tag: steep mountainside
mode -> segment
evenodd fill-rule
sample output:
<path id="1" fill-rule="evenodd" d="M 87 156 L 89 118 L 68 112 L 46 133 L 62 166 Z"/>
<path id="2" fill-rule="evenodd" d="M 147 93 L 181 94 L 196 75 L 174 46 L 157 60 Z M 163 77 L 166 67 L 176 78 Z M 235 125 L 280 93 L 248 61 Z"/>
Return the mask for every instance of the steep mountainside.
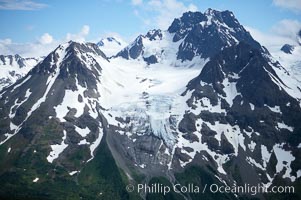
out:
<path id="1" fill-rule="evenodd" d="M 210 9 L 204 13 L 196 12 L 185 12 L 182 17 L 175 20 L 166 31 L 156 30 L 149 31 L 146 35 L 141 35 L 132 43 L 110 59 L 99 49 L 99 44 L 70 42 L 60 45 L 41 62 L 36 65 L 25 77 L 0 92 L 0 179 L 1 186 L 0 197 L 4 199 L 82 199 L 235 199 L 300 199 L 301 153 L 301 94 L 300 83 L 247 32 L 230 11 L 217 11 Z M 249 194 L 201 193 L 169 194 L 165 196 L 158 194 L 128 193 L 125 186 L 129 183 L 135 185 L 139 183 L 151 184 L 156 183 L 167 185 L 178 183 L 185 185 L 192 183 L 204 188 L 208 183 L 226 186 L 250 184 L 270 187 L 274 186 L 293 185 L 297 191 L 293 194 Z"/>
<path id="2" fill-rule="evenodd" d="M 33 66 L 35 66 L 40 60 L 41 59 L 31 58 L 23 58 L 20 56 L 16 54 L 17 55 L 7 55 L 9 56 L 0 55 L 0 90 L 14 83 L 19 79 L 25 76 Z"/>

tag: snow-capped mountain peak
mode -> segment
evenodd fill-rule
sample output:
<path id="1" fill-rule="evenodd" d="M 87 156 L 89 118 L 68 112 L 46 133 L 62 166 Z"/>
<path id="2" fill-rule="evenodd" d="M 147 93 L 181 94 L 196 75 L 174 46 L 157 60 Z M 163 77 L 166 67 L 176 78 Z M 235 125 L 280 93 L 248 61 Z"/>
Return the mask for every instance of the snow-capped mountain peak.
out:
<path id="1" fill-rule="evenodd" d="M 163 57 L 175 61 L 174 56 L 176 56 L 176 60 L 185 61 L 190 61 L 197 57 L 204 59 L 207 59 L 213 56 L 222 49 L 238 43 L 238 42 L 242 41 L 249 44 L 254 47 L 260 49 L 261 47 L 259 43 L 253 39 L 249 32 L 247 32 L 230 11 L 217 11 L 209 8 L 205 13 L 197 12 L 192 12 L 190 11 L 185 13 L 179 18 L 175 19 L 166 31 L 156 30 L 149 31 L 146 35 L 141 35 L 137 37 L 135 41 L 118 53 L 117 56 L 120 56 L 126 59 L 136 59 L 140 58 L 149 64 L 153 64 L 159 62 Z M 166 49 L 155 50 L 155 48 L 159 42 L 161 46 L 165 45 Z M 172 55 L 168 49 L 172 49 L 174 55 Z M 167 52 L 170 58 L 165 57 Z"/>
<path id="2" fill-rule="evenodd" d="M 121 38 L 113 37 L 106 37 L 108 38 L 101 39 L 97 44 L 102 51 L 104 52 L 107 57 L 111 57 L 115 55 L 126 46 L 127 46 L 127 43 L 123 40 Z"/>
<path id="3" fill-rule="evenodd" d="M 119 40 L 109 37 L 96 44 L 90 43 L 67 42 L 59 46 L 40 62 L 25 76 L 0 93 L 0 172 L 0 176 L 8 189 L 3 191 L 10 191 L 20 179 L 34 189 L 35 184 L 40 190 L 43 183 L 62 183 L 71 188 L 75 198 L 90 199 L 128 199 L 126 191 L 122 192 L 122 196 L 108 195 L 99 191 L 100 185 L 111 191 L 112 185 L 122 188 L 121 181 L 137 183 L 147 183 L 153 177 L 165 177 L 172 183 L 193 181 L 204 187 L 204 177 L 214 184 L 226 186 L 245 184 L 246 180 L 250 180 L 250 185 L 271 186 L 282 184 L 299 186 L 301 174 L 300 160 L 301 136 L 301 95 L 300 82 L 265 50 L 244 28 L 230 11 L 218 11 L 209 8 L 206 12 L 187 12 L 173 21 L 167 30 L 155 29 L 140 35 L 130 44 L 125 47 L 115 56 L 108 56 L 105 51 L 112 45 L 121 46 Z M 233 196 L 209 193 L 209 199 L 236 199 L 244 196 Z M 289 54 L 282 53 L 290 57 L 299 52 L 299 45 Z M 187 200 L 195 197 L 187 193 Z M 111 179 L 118 180 L 111 185 Z M 272 198 L 268 193 L 266 199 Z"/>
<path id="4" fill-rule="evenodd" d="M 0 55 L 0 91 L 4 88 L 5 88 L 14 83 L 19 79 L 26 75 L 31 69 L 34 66 L 42 59 L 40 58 L 23 58 L 19 55 L 18 54 L 14 55 Z"/>

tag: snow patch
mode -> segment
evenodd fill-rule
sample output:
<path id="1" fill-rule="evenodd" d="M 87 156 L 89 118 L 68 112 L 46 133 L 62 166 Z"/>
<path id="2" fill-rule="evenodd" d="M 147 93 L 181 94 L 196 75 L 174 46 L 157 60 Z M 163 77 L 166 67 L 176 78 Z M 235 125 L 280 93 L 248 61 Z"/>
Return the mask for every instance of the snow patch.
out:
<path id="1" fill-rule="evenodd" d="M 292 171 L 291 166 L 290 168 L 291 162 L 295 160 L 295 158 L 292 154 L 291 151 L 287 151 L 283 149 L 283 145 L 285 144 L 277 144 L 275 145 L 274 145 L 273 149 L 277 159 L 276 172 L 278 173 L 285 169 L 285 173 L 283 176 L 283 178 L 290 178 L 292 182 L 293 181 L 295 180 L 295 177 L 290 175 L 290 174 Z"/>
<path id="2" fill-rule="evenodd" d="M 51 163 L 53 162 L 53 160 L 57 159 L 62 152 L 68 147 L 68 143 L 67 145 L 65 142 L 67 135 L 66 131 L 65 130 L 63 131 L 64 135 L 62 138 L 62 140 L 61 144 L 59 144 L 51 145 L 51 147 L 52 151 L 50 153 L 47 158 L 48 162 Z"/>
<path id="3" fill-rule="evenodd" d="M 103 129 L 101 128 L 99 128 L 99 133 L 98 137 L 90 146 L 91 157 L 87 162 L 91 161 L 94 157 L 94 152 L 95 150 L 99 145 L 102 139 L 103 135 Z"/>
<path id="4" fill-rule="evenodd" d="M 33 182 L 35 183 L 39 181 L 39 178 L 38 177 L 34 179 Z"/>
<path id="5" fill-rule="evenodd" d="M 84 138 L 85 137 L 90 133 L 90 129 L 87 127 L 83 129 L 76 126 L 75 127 L 75 131 L 79 134 Z"/>

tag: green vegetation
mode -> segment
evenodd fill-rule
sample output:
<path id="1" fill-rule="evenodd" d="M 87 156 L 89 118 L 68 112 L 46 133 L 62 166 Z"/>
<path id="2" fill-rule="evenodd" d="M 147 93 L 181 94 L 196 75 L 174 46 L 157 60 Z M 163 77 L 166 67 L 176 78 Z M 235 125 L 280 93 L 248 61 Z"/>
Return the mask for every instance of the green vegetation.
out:
<path id="1" fill-rule="evenodd" d="M 172 190 L 169 192 L 164 195 L 164 194 L 160 192 L 161 193 L 148 193 L 146 197 L 147 200 L 182 200 L 184 199 L 182 195 L 181 197 L 181 194 L 179 194 L 173 191 L 173 187 L 172 185 L 166 178 L 162 177 L 156 177 L 151 179 L 148 185 L 151 186 L 157 184 L 157 185 L 159 184 L 165 186 L 167 186 Z"/>
<path id="2" fill-rule="evenodd" d="M 197 200 L 198 199 L 214 200 L 218 199 L 220 200 L 237 199 L 232 195 L 230 195 L 218 193 L 210 193 L 208 187 L 204 193 L 202 191 L 207 183 L 207 187 L 212 184 L 214 184 L 221 185 L 219 181 L 219 180 L 214 177 L 214 174 L 210 173 L 211 170 L 206 170 L 200 167 L 194 166 L 191 167 L 187 168 L 183 173 L 179 173 L 174 176 L 176 176 L 176 180 L 183 186 L 185 186 L 189 184 L 193 184 L 198 186 L 200 188 L 200 192 L 198 193 L 188 193 L 192 200 L 193 199 Z"/>

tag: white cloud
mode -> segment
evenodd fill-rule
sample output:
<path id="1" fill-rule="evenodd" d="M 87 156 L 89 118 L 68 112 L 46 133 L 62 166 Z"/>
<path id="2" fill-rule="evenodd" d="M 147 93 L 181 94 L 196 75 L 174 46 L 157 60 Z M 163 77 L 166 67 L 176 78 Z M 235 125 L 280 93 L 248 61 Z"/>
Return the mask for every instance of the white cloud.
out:
<path id="1" fill-rule="evenodd" d="M 143 0 L 131 0 L 132 4 L 135 5 L 141 5 L 143 2 Z"/>
<path id="2" fill-rule="evenodd" d="M 148 4 L 151 9 L 158 13 L 157 17 L 155 19 L 156 24 L 161 28 L 163 29 L 167 29 L 174 19 L 180 17 L 184 12 L 189 11 L 196 11 L 197 7 L 193 4 L 190 4 L 186 7 L 183 3 L 176 0 L 150 0 Z"/>
<path id="3" fill-rule="evenodd" d="M 8 38 L 1 40 L 0 38 L 0 44 L 8 45 L 12 43 L 12 40 L 9 38 Z"/>
<path id="4" fill-rule="evenodd" d="M 106 32 L 102 34 L 101 33 L 100 37 L 95 40 L 91 41 L 95 43 L 96 43 L 100 41 L 100 40 L 105 38 L 112 37 L 116 39 L 118 41 L 122 43 L 126 43 L 126 44 L 128 43 L 128 39 L 126 38 L 125 38 L 118 33 L 116 32 Z"/>
<path id="5" fill-rule="evenodd" d="M 47 4 L 39 3 L 29 0 L 0 0 L 0 10 L 39 10 L 49 6 Z"/>
<path id="6" fill-rule="evenodd" d="M 282 46 L 287 43 L 292 44 L 292 42 L 295 42 L 290 38 L 286 37 L 273 33 L 266 33 L 259 30 L 251 27 L 245 26 L 246 30 L 249 31 L 253 38 L 259 42 L 262 45 L 268 48 L 269 51 L 273 52 L 278 51 L 281 47 Z"/>
<path id="7" fill-rule="evenodd" d="M 88 25 L 84 25 L 79 33 L 75 34 L 67 33 L 66 40 L 68 41 L 70 40 L 80 42 L 85 42 L 86 39 L 84 38 L 89 34 L 90 28 Z"/>
<path id="8" fill-rule="evenodd" d="M 270 31 L 266 32 L 263 32 L 254 28 L 246 26 L 245 27 L 251 34 L 255 40 L 256 40 L 262 45 L 266 47 L 272 52 L 276 52 L 285 44 L 297 45 L 298 43 L 297 34 L 299 30 L 300 32 L 301 26 L 301 22 L 296 20 L 289 20 L 285 19 L 287 20 L 282 20 L 280 21 L 272 27 Z"/>
<path id="9" fill-rule="evenodd" d="M 167 29 L 174 19 L 180 17 L 184 12 L 189 11 L 196 11 L 197 7 L 193 4 L 185 5 L 184 3 L 177 0 L 149 0 L 140 7 L 143 9 L 141 13 L 135 10 L 134 11 L 135 15 L 140 18 L 140 19 L 146 26 L 153 25 L 162 29 Z"/>
<path id="10" fill-rule="evenodd" d="M 272 27 L 272 31 L 281 36 L 287 37 L 292 39 L 296 39 L 297 32 L 298 33 L 301 29 L 301 22 L 297 20 L 291 20 L 286 19 L 282 20 Z"/>
<path id="11" fill-rule="evenodd" d="M 89 34 L 90 29 L 88 25 L 84 25 L 79 33 L 74 34 L 70 33 L 66 34 L 65 38 L 59 39 L 54 39 L 49 33 L 45 33 L 41 36 L 35 41 L 30 43 L 17 43 L 8 38 L 0 40 L 0 50 L 1 54 L 7 55 L 11 55 L 18 54 L 24 57 L 33 57 L 46 56 L 52 51 L 60 44 L 67 42 L 71 40 L 79 42 L 83 42 L 85 41 L 85 37 Z"/>
<path id="12" fill-rule="evenodd" d="M 301 1 L 299 0 L 273 0 L 273 4 L 279 7 L 291 10 L 295 12 L 300 12 L 301 10 Z"/>
<path id="13" fill-rule="evenodd" d="M 49 44 L 53 42 L 53 38 L 49 33 L 45 33 L 40 37 L 39 42 L 42 44 Z"/>
<path id="14" fill-rule="evenodd" d="M 7 55 L 11 55 L 18 54 L 24 57 L 34 57 L 45 56 L 49 54 L 52 51 L 59 45 L 59 41 L 55 41 L 51 43 L 47 44 L 43 44 L 38 41 L 31 43 L 18 43 L 14 42 L 9 39 L 7 40 L 10 40 L 10 43 L 8 43 L 2 40 L 0 40 L 0 50 L 1 54 Z"/>

